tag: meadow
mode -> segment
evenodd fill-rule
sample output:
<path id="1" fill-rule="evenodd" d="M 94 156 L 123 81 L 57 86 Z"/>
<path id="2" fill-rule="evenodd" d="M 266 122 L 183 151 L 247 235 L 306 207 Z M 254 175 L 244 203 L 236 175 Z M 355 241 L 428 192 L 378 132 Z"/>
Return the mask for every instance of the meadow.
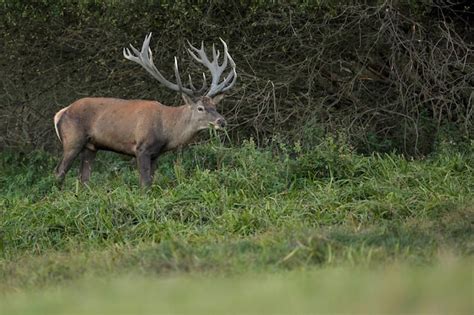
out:
<path id="1" fill-rule="evenodd" d="M 0 234 L 0 314 L 141 314 L 172 313 L 213 314 L 311 313 L 414 314 L 474 314 L 474 163 L 473 92 L 474 54 L 472 1 L 168 1 L 75 0 L 0 0 Z M 63 187 L 58 187 L 52 173 L 59 159 L 59 144 L 51 121 L 56 112 L 81 97 L 94 96 L 156 100 L 171 106 L 181 104 L 181 97 L 160 84 L 136 64 L 124 58 L 122 50 L 130 44 L 139 47 L 148 32 L 154 33 L 151 45 L 156 65 L 167 79 L 174 80 L 173 60 L 177 60 L 182 74 L 200 85 L 203 68 L 186 51 L 187 44 L 205 43 L 209 57 L 212 44 L 224 39 L 237 66 L 238 80 L 217 110 L 230 122 L 226 134 L 212 134 L 184 150 L 161 157 L 153 186 L 147 190 L 139 189 L 135 159 L 100 151 L 88 186 L 77 183 L 78 163 L 73 166 Z"/>
<path id="2" fill-rule="evenodd" d="M 138 174 L 133 160 L 111 153 L 100 152 L 89 186 L 78 185 L 76 164 L 69 174 L 63 188 L 57 187 L 52 172 L 58 159 L 55 154 L 38 151 L 32 153 L 4 152 L 0 155 L 0 309 L 8 313 L 105 313 L 120 309 L 126 313 L 166 312 L 225 313 L 234 302 L 241 306 L 234 309 L 238 313 L 282 312 L 287 313 L 338 310 L 342 312 L 472 312 L 472 255 L 474 251 L 474 168 L 473 143 L 458 145 L 440 143 L 436 153 L 417 160 L 394 154 L 358 155 L 343 139 L 328 137 L 309 148 L 298 143 L 287 144 L 277 139 L 271 140 L 261 149 L 250 139 L 241 145 L 222 144 L 218 138 L 161 158 L 152 188 L 144 191 L 138 187 Z"/>

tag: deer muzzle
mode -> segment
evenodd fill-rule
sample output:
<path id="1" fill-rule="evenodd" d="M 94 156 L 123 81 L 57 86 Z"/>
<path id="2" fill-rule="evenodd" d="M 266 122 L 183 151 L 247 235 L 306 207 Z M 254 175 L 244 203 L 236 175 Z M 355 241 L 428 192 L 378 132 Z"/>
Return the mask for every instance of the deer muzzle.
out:
<path id="1" fill-rule="evenodd" d="M 214 129 L 218 130 L 219 129 L 224 129 L 226 125 L 226 122 L 224 118 L 220 118 L 216 119 L 213 123 L 210 124 L 214 127 Z"/>

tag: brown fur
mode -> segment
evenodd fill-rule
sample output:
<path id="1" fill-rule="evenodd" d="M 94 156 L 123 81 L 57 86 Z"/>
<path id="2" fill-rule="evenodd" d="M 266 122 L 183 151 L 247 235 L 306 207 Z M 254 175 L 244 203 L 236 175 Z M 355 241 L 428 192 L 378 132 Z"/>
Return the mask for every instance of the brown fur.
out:
<path id="1" fill-rule="evenodd" d="M 174 107 L 166 106 L 156 101 L 134 100 L 127 100 L 111 98 L 83 98 L 60 110 L 54 117 L 55 128 L 58 136 L 63 145 L 63 158 L 56 169 L 56 177 L 62 182 L 73 161 L 82 152 L 82 159 L 80 176 L 81 182 L 87 182 L 89 178 L 93 161 L 97 150 L 109 150 L 137 157 L 140 174 L 140 184 L 146 186 L 151 184 L 155 162 L 160 154 L 188 144 L 200 130 L 207 129 L 211 123 L 216 129 L 224 127 L 225 121 L 214 107 L 222 98 L 221 94 L 212 99 L 208 97 L 201 97 L 195 101 L 184 95 L 185 105 Z"/>

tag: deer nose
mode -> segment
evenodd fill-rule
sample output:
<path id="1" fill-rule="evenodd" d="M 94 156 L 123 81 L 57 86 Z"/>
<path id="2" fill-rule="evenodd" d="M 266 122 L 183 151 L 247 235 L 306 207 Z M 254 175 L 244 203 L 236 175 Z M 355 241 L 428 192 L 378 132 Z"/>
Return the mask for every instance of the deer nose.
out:
<path id="1" fill-rule="evenodd" d="M 219 127 L 221 128 L 225 128 L 226 124 L 226 123 L 225 119 L 221 118 L 219 118 L 216 122 Z"/>

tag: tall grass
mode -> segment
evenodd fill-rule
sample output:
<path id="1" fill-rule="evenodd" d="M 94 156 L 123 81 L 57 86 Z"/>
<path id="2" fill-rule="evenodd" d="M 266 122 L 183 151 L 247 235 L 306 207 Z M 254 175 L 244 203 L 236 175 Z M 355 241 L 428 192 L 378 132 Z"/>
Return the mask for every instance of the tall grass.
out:
<path id="1" fill-rule="evenodd" d="M 138 175 L 133 161 L 114 154 L 100 153 L 89 186 L 80 186 L 76 180 L 77 166 L 72 169 L 62 190 L 57 187 L 52 172 L 58 157 L 42 152 L 29 154 L 5 153 L 0 154 L 0 279 L 0 289 L 42 284 L 72 278 L 90 271 L 102 273 L 140 269 L 144 272 L 218 271 L 225 272 L 290 269 L 316 265 L 363 264 L 403 260 L 418 263 L 431 263 L 443 250 L 460 256 L 472 254 L 474 209 L 472 193 L 474 186 L 472 145 L 463 151 L 446 149 L 423 160 L 410 160 L 394 154 L 364 156 L 356 154 L 343 142 L 328 138 L 313 148 L 303 148 L 298 144 L 289 146 L 275 140 L 264 149 L 257 148 L 251 139 L 238 147 L 226 147 L 213 142 L 162 157 L 151 189 L 145 192 L 138 187 Z"/>

